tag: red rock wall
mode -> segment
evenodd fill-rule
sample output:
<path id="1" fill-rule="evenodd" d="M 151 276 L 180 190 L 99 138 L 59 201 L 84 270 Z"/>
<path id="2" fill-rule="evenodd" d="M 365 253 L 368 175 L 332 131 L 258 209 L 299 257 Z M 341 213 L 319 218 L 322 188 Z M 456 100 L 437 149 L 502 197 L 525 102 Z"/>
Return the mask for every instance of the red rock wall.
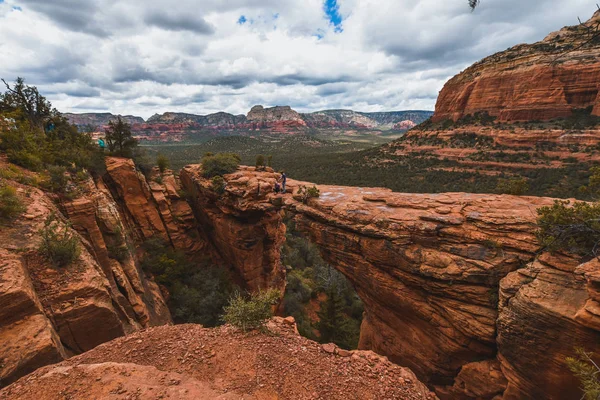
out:
<path id="1" fill-rule="evenodd" d="M 171 323 L 171 317 L 160 289 L 139 267 L 139 246 L 144 240 L 157 235 L 193 257 L 201 257 L 206 243 L 199 235 L 197 224 L 189 204 L 181 196 L 179 184 L 169 171 L 162 174 L 162 185 L 152 181 L 149 185 L 130 160 L 121 158 L 107 158 L 107 175 L 104 180 L 79 182 L 71 197 L 52 197 L 37 189 L 12 181 L 27 209 L 23 217 L 0 229 L 0 348 L 0 381 L 5 384 L 39 367 L 91 349 L 102 343 L 143 328 Z M 63 268 L 55 268 L 38 251 L 40 227 L 52 212 L 65 222 L 69 221 L 80 238 L 81 256 L 74 264 Z M 117 260 L 109 248 L 118 244 L 126 247 L 122 256 Z"/>
<path id="2" fill-rule="evenodd" d="M 481 67 L 474 71 L 469 71 L 471 78 L 464 78 L 459 75 L 448 82 L 441 91 L 437 101 L 433 121 L 436 122 L 448 119 L 456 121 L 467 115 L 473 115 L 478 112 L 485 112 L 503 122 L 512 121 L 550 120 L 556 118 L 572 116 L 572 109 L 594 107 L 593 114 L 600 115 L 598 111 L 599 106 L 600 62 L 587 65 L 540 65 L 519 67 L 518 63 L 510 68 L 504 69 L 497 65 Z"/>
<path id="3" fill-rule="evenodd" d="M 228 184 L 223 195 L 218 195 L 211 188 L 211 181 L 201 176 L 201 168 L 197 166 L 188 166 L 181 170 L 182 184 L 190 195 L 193 208 L 200 225 L 212 247 L 213 260 L 226 265 L 235 272 L 243 286 L 252 291 L 268 288 L 275 288 L 283 292 L 285 285 L 285 272 L 280 261 L 280 249 L 285 239 L 285 228 L 283 224 L 280 208 L 270 203 L 269 194 L 273 191 L 274 173 L 270 173 L 269 180 L 258 177 L 248 177 L 243 173 L 228 175 Z"/>
<path id="4" fill-rule="evenodd" d="M 478 112 L 486 112 L 500 121 L 517 121 L 548 120 L 572 115 L 572 110 L 591 107 L 593 115 L 600 116 L 600 99 L 598 95 L 600 82 L 600 44 L 596 41 L 589 41 L 589 35 L 583 26 L 567 27 L 548 35 L 543 41 L 529 45 L 523 44 L 493 55 L 473 65 L 450 80 L 440 92 L 433 117 L 434 122 L 450 119 L 455 121 L 467 115 L 472 115 Z M 600 20 L 600 12 L 596 12 L 587 23 L 592 30 Z"/>

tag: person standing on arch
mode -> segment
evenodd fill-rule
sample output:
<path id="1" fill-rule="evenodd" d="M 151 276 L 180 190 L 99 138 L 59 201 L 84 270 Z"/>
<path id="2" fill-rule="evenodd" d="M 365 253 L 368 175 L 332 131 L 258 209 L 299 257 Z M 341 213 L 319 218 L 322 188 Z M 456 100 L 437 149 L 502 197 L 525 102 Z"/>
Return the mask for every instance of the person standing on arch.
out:
<path id="1" fill-rule="evenodd" d="M 282 182 L 281 193 L 285 193 L 286 191 L 286 181 L 287 177 L 286 176 L 285 171 L 282 171 L 281 177 L 279 178 L 277 182 Z"/>

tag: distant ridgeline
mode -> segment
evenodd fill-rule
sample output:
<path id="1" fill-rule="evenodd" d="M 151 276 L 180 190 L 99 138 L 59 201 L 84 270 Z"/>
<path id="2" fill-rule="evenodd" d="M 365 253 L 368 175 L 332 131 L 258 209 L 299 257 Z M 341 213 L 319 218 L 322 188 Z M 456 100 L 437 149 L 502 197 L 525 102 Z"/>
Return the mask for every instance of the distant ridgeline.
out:
<path id="1" fill-rule="evenodd" d="M 247 115 L 235 115 L 223 112 L 206 115 L 199 115 L 183 113 L 167 112 L 161 115 L 156 114 L 145 121 L 142 117 L 130 116 L 120 116 L 128 123 L 132 125 L 132 130 L 139 139 L 155 141 L 181 141 L 192 138 L 195 134 L 228 135 L 236 135 L 256 132 L 278 134 L 304 133 L 345 131 L 381 134 L 383 132 L 403 132 L 425 121 L 434 114 L 429 111 L 399 111 L 366 113 L 349 110 L 328 110 L 309 113 L 299 113 L 288 106 L 279 106 L 268 108 L 259 105 L 253 107 Z M 65 116 L 74 124 L 83 129 L 99 131 L 112 120 L 119 116 L 108 113 L 92 113 L 78 114 L 66 113 Z"/>

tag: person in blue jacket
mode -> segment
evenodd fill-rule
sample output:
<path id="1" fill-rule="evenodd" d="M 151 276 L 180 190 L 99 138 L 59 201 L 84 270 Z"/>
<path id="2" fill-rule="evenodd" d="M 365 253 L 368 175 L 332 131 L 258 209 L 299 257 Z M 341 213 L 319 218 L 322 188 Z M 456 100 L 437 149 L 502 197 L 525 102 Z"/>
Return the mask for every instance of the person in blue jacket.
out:
<path id="1" fill-rule="evenodd" d="M 285 171 L 282 171 L 282 174 L 278 182 L 280 181 L 282 182 L 281 191 L 283 193 L 287 192 L 286 191 L 286 181 L 287 177 L 286 176 Z"/>

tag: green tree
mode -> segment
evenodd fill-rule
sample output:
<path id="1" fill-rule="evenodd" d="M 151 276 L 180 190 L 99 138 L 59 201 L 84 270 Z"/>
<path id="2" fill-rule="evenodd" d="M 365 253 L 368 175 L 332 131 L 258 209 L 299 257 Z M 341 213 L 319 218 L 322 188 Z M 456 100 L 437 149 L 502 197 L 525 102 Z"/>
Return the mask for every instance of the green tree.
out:
<path id="1" fill-rule="evenodd" d="M 66 267 L 78 259 L 81 253 L 81 250 L 78 238 L 71 228 L 71 224 L 67 223 L 61 223 L 56 214 L 52 213 L 46 219 L 43 227 L 39 232 L 41 237 L 40 250 L 46 256 L 58 267 Z"/>
<path id="2" fill-rule="evenodd" d="M 265 164 L 265 157 L 262 155 L 257 155 L 256 157 L 256 161 L 255 165 L 256 169 L 259 169 L 264 168 Z"/>
<path id="3" fill-rule="evenodd" d="M 539 227 L 537 234 L 538 239 L 544 248 L 549 251 L 564 250 L 584 256 L 597 256 L 600 242 L 600 203 L 592 203 L 576 202 L 571 205 L 569 201 L 562 201 L 556 200 L 552 206 L 541 207 L 537 210 L 538 216 L 537 223 Z"/>
<path id="4" fill-rule="evenodd" d="M 352 344 L 348 342 L 351 335 L 351 328 L 348 316 L 344 313 L 346 306 L 343 298 L 337 285 L 333 283 L 326 292 L 327 296 L 327 300 L 321 304 L 321 308 L 317 313 L 319 320 L 316 326 L 320 334 L 320 341 L 324 343 L 332 342 L 343 348 L 351 348 Z"/>
<path id="5" fill-rule="evenodd" d="M 46 123 L 53 117 L 58 115 L 58 111 L 52 108 L 51 103 L 43 96 L 39 93 L 37 87 L 26 85 L 24 78 L 18 77 L 15 83 L 12 87 L 3 79 L 2 80 L 7 90 L 2 94 L 0 94 L 0 113 L 8 113 L 18 121 L 26 120 L 29 124 L 30 130 L 43 130 Z"/>
<path id="6" fill-rule="evenodd" d="M 229 303 L 224 309 L 223 320 L 227 323 L 232 325 L 246 332 L 250 330 L 262 328 L 268 319 L 272 317 L 273 313 L 273 307 L 279 299 L 279 292 L 273 289 L 268 291 L 260 291 L 256 293 L 245 296 L 238 292 L 231 298 Z"/>
<path id="7" fill-rule="evenodd" d="M 119 116 L 116 121 L 110 121 L 107 128 L 105 129 L 105 133 L 107 145 L 110 152 L 116 155 L 126 157 L 132 157 L 134 149 L 137 147 L 138 141 L 132 137 L 131 126 Z"/>
<path id="8" fill-rule="evenodd" d="M 81 132 L 57 111 L 52 106 L 38 91 L 36 87 L 25 85 L 23 78 L 18 78 L 12 87 L 3 81 L 6 87 L 6 92 L 0 94 L 0 150 L 6 152 L 9 161 L 32 170 L 40 170 L 46 165 L 59 165 L 71 168 L 85 168 L 94 172 L 98 171 L 98 167 L 102 160 L 98 148 L 93 143 L 89 134 Z"/>
<path id="9" fill-rule="evenodd" d="M 159 154 L 156 161 L 160 172 L 163 173 L 170 167 L 170 163 L 169 159 L 165 156 L 161 154 Z"/>

